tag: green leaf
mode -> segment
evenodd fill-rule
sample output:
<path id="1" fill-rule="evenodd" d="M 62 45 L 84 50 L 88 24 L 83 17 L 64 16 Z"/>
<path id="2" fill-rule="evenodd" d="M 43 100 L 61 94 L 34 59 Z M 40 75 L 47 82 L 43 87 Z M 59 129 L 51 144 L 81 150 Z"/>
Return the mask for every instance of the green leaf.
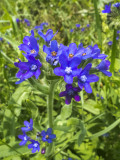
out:
<path id="1" fill-rule="evenodd" d="M 78 146 L 80 146 L 80 145 L 83 141 L 85 137 L 86 133 L 86 128 L 85 130 L 84 122 L 80 121 L 78 122 L 80 122 L 81 132 L 78 138 Z"/>
<path id="2" fill-rule="evenodd" d="M 116 33 L 117 33 L 116 29 L 114 29 L 113 40 L 112 51 L 111 55 L 111 59 L 110 72 L 113 72 L 114 70 L 115 61 L 117 48 L 116 47 Z"/>
<path id="3" fill-rule="evenodd" d="M 96 27 L 98 34 L 99 43 L 100 43 L 102 49 L 102 28 L 100 16 L 99 14 L 97 5 L 98 1 L 97 0 L 93 0 L 95 12 L 96 23 Z"/>
<path id="4" fill-rule="evenodd" d="M 105 129 L 99 132 L 94 134 L 90 137 L 89 138 L 91 139 L 96 138 L 105 134 L 106 133 L 107 133 L 113 129 L 120 123 L 120 119 L 117 120 L 112 124 Z"/>
<path id="5" fill-rule="evenodd" d="M 62 119 L 66 119 L 70 117 L 72 113 L 72 105 L 71 104 L 69 105 L 64 105 L 61 110 L 61 117 Z"/>

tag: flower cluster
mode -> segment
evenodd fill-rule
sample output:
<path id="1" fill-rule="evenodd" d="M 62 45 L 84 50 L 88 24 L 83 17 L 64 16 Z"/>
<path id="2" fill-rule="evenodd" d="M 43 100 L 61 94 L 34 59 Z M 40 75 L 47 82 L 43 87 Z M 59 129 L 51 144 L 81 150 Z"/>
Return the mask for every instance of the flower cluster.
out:
<path id="1" fill-rule="evenodd" d="M 101 72 L 105 75 L 110 77 L 112 74 L 107 70 L 109 70 L 110 62 L 106 59 L 107 55 L 103 54 L 101 54 L 101 52 L 97 44 L 93 46 L 89 45 L 87 47 L 83 47 L 83 45 L 81 42 L 77 47 L 76 43 L 72 43 L 67 46 L 58 43 L 57 40 L 52 40 L 52 38 L 58 33 L 53 34 L 53 30 L 52 29 L 48 29 L 45 35 L 43 32 L 43 26 L 48 24 L 44 22 L 39 26 L 37 26 L 33 29 L 36 29 L 41 38 L 47 43 L 43 45 L 43 52 L 47 53 L 46 60 L 47 62 L 51 64 L 52 68 L 54 65 L 54 69 L 53 71 L 55 75 L 64 77 L 64 81 L 66 82 L 66 90 L 60 93 L 59 96 L 61 97 L 65 96 L 66 98 L 65 102 L 66 104 L 70 104 L 73 97 L 76 101 L 80 101 L 81 97 L 77 94 L 84 88 L 87 93 L 92 93 L 92 89 L 90 85 L 90 83 L 99 81 L 99 77 L 91 72 L 94 69 L 95 72 Z M 39 60 L 39 46 L 37 42 L 37 40 L 34 35 L 34 31 L 32 29 L 31 31 L 31 36 L 25 36 L 23 40 L 23 43 L 18 46 L 20 50 L 24 51 L 23 55 L 24 55 L 28 62 L 21 62 L 21 59 L 20 61 L 15 63 L 15 66 L 19 68 L 19 70 L 17 74 L 16 73 L 16 77 L 20 79 L 16 84 L 18 84 L 27 79 L 33 76 L 37 79 L 41 73 L 40 68 L 42 65 L 40 61 Z M 96 67 L 92 68 L 92 61 L 95 59 L 101 59 L 101 62 Z M 76 24 L 76 28 L 80 28 L 80 24 Z M 78 86 L 76 88 L 75 85 L 77 81 Z M 89 27 L 89 24 L 86 26 Z"/>
<path id="2" fill-rule="evenodd" d="M 23 22 L 21 23 L 26 23 L 28 27 L 29 25 L 30 27 L 30 21 L 27 19 L 20 20 L 19 18 L 16 18 L 16 22 L 18 23 Z"/>
<path id="3" fill-rule="evenodd" d="M 112 13 L 111 9 L 111 3 L 107 5 L 105 5 L 105 9 L 101 11 L 103 12 L 101 13 L 109 13 L 107 14 Z M 114 7 L 115 7 L 119 9 L 120 7 L 120 2 L 118 2 L 112 5 Z"/>
<path id="4" fill-rule="evenodd" d="M 52 128 L 48 128 L 46 132 L 44 130 L 40 132 L 37 133 L 37 138 L 42 138 L 37 141 L 32 139 L 28 136 L 27 136 L 26 132 L 32 131 L 33 129 L 33 121 L 31 118 L 30 121 L 31 122 L 25 121 L 24 122 L 25 127 L 22 127 L 21 129 L 23 133 L 23 135 L 18 135 L 18 138 L 22 140 L 19 144 L 20 146 L 21 144 L 21 146 L 26 144 L 28 141 L 32 143 L 28 144 L 28 149 L 32 149 L 32 153 L 35 153 L 37 150 L 39 153 L 40 149 L 40 143 L 39 141 L 41 140 L 42 141 L 41 143 L 44 142 L 52 143 L 52 140 L 56 138 L 56 135 L 54 134 L 52 134 Z M 44 146 L 41 150 L 41 154 L 45 154 L 45 148 Z"/>

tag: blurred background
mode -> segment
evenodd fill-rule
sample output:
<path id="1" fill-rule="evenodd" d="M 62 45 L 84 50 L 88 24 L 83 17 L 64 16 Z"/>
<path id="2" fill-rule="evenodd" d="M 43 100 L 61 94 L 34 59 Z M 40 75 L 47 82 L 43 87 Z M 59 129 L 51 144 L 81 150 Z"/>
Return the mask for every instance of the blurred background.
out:
<path id="1" fill-rule="evenodd" d="M 25 59 L 18 47 L 22 43 L 24 36 L 29 36 L 31 31 L 35 26 L 39 26 L 42 22 L 47 22 L 49 25 L 44 27 L 44 34 L 50 28 L 55 33 L 58 31 L 54 39 L 63 44 L 69 46 L 70 43 L 74 42 L 78 45 L 82 42 L 84 47 L 97 44 L 102 51 L 100 52 L 108 55 L 107 59 L 111 61 L 111 67 L 112 77 L 106 77 L 101 73 L 99 74 L 100 78 L 99 82 L 92 84 L 93 94 L 88 94 L 84 91 L 82 101 L 78 103 L 73 100 L 72 107 L 66 108 L 64 98 L 59 98 L 59 93 L 64 90 L 64 85 L 60 83 L 57 86 L 55 91 L 54 108 L 54 129 L 57 137 L 56 142 L 56 149 L 52 159 L 59 160 L 66 159 L 69 157 L 80 160 L 120 160 L 120 99 L 120 42 L 119 35 L 115 35 L 116 31 L 120 29 L 120 25 L 119 16 L 114 15 L 112 18 L 101 12 L 104 8 L 105 4 L 119 2 L 115 0 L 38 0 L 0 0 L 0 160 L 46 160 L 45 156 L 40 153 L 36 154 L 32 154 L 30 150 L 28 150 L 27 146 L 23 147 L 19 146 L 18 135 L 22 134 L 20 129 L 23 125 L 24 120 L 34 119 L 34 130 L 31 136 L 36 137 L 36 131 L 46 128 L 47 120 L 46 98 L 45 94 L 41 93 L 38 88 L 37 88 L 28 81 L 23 82 L 19 85 L 14 84 L 17 80 L 15 76 L 18 70 L 14 65 L 14 62 L 18 62 L 18 58 L 25 62 Z M 38 40 L 40 51 L 39 53 L 44 57 L 46 56 L 42 48 L 44 43 L 43 39 L 35 31 L 35 36 Z M 79 124 L 78 119 L 82 119 L 83 124 Z M 114 45 L 107 43 L 111 41 L 114 41 Z M 40 78 L 45 76 L 44 71 Z M 84 134 L 81 132 L 82 126 Z M 77 136 L 73 135 L 78 132 Z M 58 124 L 62 126 L 58 128 Z"/>

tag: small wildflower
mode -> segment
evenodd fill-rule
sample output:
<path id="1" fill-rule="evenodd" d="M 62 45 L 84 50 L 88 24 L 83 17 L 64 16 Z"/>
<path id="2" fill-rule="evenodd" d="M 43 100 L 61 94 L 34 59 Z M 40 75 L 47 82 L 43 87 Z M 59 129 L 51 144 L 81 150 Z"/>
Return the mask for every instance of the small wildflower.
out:
<path id="1" fill-rule="evenodd" d="M 46 142 L 51 143 L 52 143 L 52 139 L 55 139 L 56 137 L 56 135 L 54 134 L 52 134 L 52 128 L 48 128 L 46 132 L 43 130 L 41 133 L 43 143 L 44 142 L 48 141 Z"/>
<path id="2" fill-rule="evenodd" d="M 57 65 L 59 61 L 59 57 L 62 52 L 62 51 L 63 50 L 59 49 L 58 44 L 56 40 L 53 40 L 52 42 L 51 40 L 50 47 L 48 47 L 45 45 L 43 45 L 43 50 L 46 54 L 47 53 L 46 61 L 52 65 Z"/>
<path id="3" fill-rule="evenodd" d="M 112 73 L 106 70 L 109 70 L 110 62 L 111 61 L 106 60 L 102 60 L 101 63 L 95 68 L 97 69 L 103 73 L 105 73 L 103 74 L 109 77 L 112 76 Z"/>
<path id="4" fill-rule="evenodd" d="M 45 154 L 46 150 L 47 149 L 43 148 L 42 147 L 41 154 Z"/>
<path id="5" fill-rule="evenodd" d="M 80 72 L 80 69 L 77 69 L 77 67 L 80 63 L 81 62 L 79 58 L 76 57 L 74 58 L 70 61 L 68 59 L 67 54 L 66 56 L 63 52 L 63 54 L 61 54 L 59 58 L 59 62 L 61 65 L 61 67 L 58 67 L 54 69 L 54 74 L 56 74 L 58 76 L 64 76 L 64 79 L 66 83 L 71 84 L 73 83 L 73 77 L 78 76 Z"/>
<path id="6" fill-rule="evenodd" d="M 114 42 L 110 41 L 109 40 L 108 45 L 112 45 L 113 43 Z"/>
<path id="7" fill-rule="evenodd" d="M 114 4 L 113 3 L 113 7 L 119 8 L 120 6 L 120 2 L 118 2 Z"/>
<path id="8" fill-rule="evenodd" d="M 90 24 L 87 24 L 86 27 L 90 27 Z"/>
<path id="9" fill-rule="evenodd" d="M 0 41 L 3 41 L 3 39 L 4 38 L 0 37 Z"/>
<path id="10" fill-rule="evenodd" d="M 53 32 L 53 30 L 52 29 L 48 29 L 46 33 L 47 34 L 43 34 L 41 30 L 38 31 L 38 33 L 44 40 L 45 41 L 48 43 L 50 42 L 53 37 L 57 34 L 57 31 L 54 35 Z"/>
<path id="11" fill-rule="evenodd" d="M 116 40 L 119 40 L 119 36 L 118 37 L 117 35 Z"/>
<path id="12" fill-rule="evenodd" d="M 32 143 L 28 145 L 28 149 L 34 148 L 32 149 L 32 153 L 35 153 L 37 150 L 39 153 L 40 147 L 40 143 L 39 142 L 34 140 L 30 140 Z"/>
<path id="13" fill-rule="evenodd" d="M 30 137 L 27 136 L 25 132 L 23 132 L 23 135 L 18 135 L 18 138 L 22 140 L 19 144 L 20 145 L 25 145 L 30 138 Z"/>
<path id="14" fill-rule="evenodd" d="M 87 64 L 85 68 L 82 70 L 78 76 L 78 84 L 81 89 L 84 87 L 86 92 L 88 93 L 92 93 L 92 90 L 90 84 L 92 82 L 97 82 L 99 79 L 99 77 L 93 74 L 89 75 L 89 72 L 92 66 L 92 64 L 90 63 L 88 64 Z"/>
<path id="15" fill-rule="evenodd" d="M 24 19 L 24 22 L 28 25 L 26 26 L 30 26 L 30 21 L 28 19 Z"/>
<path id="16" fill-rule="evenodd" d="M 76 24 L 76 27 L 79 28 L 80 26 L 80 24 Z"/>
<path id="17" fill-rule="evenodd" d="M 17 74 L 16 73 L 16 77 L 20 79 L 21 80 L 15 83 L 18 84 L 27 79 L 33 76 L 37 77 L 35 78 L 38 79 L 38 78 L 41 73 L 40 68 L 42 65 L 39 60 L 36 60 L 33 56 L 29 56 L 27 57 L 28 61 L 29 62 L 21 62 L 21 61 L 19 62 L 15 62 L 14 65 L 19 68 L 19 70 Z"/>
<path id="18" fill-rule="evenodd" d="M 59 95 L 61 97 L 65 96 L 66 98 L 65 102 L 66 104 L 70 104 L 71 102 L 72 97 L 73 98 L 77 101 L 80 101 L 81 98 L 80 97 L 78 94 L 79 91 L 80 93 L 81 89 L 79 87 L 75 87 L 75 89 L 71 84 L 67 84 L 66 87 L 66 91 L 61 92 Z"/>
<path id="19" fill-rule="evenodd" d="M 74 30 L 75 29 L 70 29 L 71 34 Z"/>
<path id="20" fill-rule="evenodd" d="M 38 30 L 43 30 L 44 28 L 43 27 L 44 25 L 48 25 L 48 23 L 44 22 L 42 23 L 38 26 L 33 27 Z"/>
<path id="21" fill-rule="evenodd" d="M 84 26 L 81 30 L 81 32 L 84 32 L 85 30 Z"/>
<path id="22" fill-rule="evenodd" d="M 111 2 L 109 5 L 105 5 L 105 10 L 102 10 L 102 13 L 111 13 Z"/>
<path id="23" fill-rule="evenodd" d="M 19 23 L 20 21 L 20 19 L 18 18 L 16 18 L 16 22 Z"/>
<path id="24" fill-rule="evenodd" d="M 117 34 L 120 34 L 120 30 L 119 31 L 118 29 Z"/>
<path id="25" fill-rule="evenodd" d="M 30 122 L 26 121 L 24 121 L 24 125 L 27 127 L 23 127 L 20 129 L 24 132 L 27 132 L 33 130 L 33 121 L 34 120 L 30 119 Z"/>

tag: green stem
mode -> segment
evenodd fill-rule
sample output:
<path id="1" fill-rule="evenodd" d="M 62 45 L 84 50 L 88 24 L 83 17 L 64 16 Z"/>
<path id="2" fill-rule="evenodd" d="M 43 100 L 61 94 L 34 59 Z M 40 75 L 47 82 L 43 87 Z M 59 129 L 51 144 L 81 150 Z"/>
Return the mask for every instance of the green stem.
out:
<path id="1" fill-rule="evenodd" d="M 50 85 L 49 92 L 47 100 L 47 107 L 48 121 L 49 128 L 53 128 L 53 114 L 52 116 L 53 112 L 53 107 L 54 95 L 54 91 L 55 85 L 57 81 L 53 81 L 55 80 L 51 81 L 50 80 Z M 51 156 L 53 152 L 53 148 L 54 144 L 52 143 L 48 146 L 46 156 L 47 154 L 47 158 L 49 158 L 49 156 Z"/>

